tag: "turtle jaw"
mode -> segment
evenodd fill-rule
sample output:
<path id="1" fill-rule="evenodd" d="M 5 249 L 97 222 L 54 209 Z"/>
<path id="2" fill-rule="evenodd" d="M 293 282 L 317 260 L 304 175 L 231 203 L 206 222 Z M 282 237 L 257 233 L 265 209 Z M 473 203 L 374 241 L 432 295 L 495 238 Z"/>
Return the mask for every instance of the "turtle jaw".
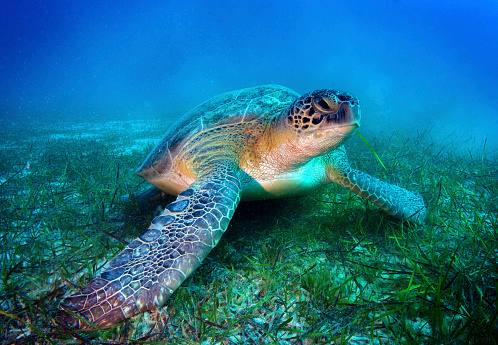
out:
<path id="1" fill-rule="evenodd" d="M 359 128 L 359 124 L 347 124 L 349 125 L 344 125 L 334 126 L 325 129 L 317 130 L 315 134 L 315 137 L 319 138 L 321 137 L 325 139 L 330 138 L 337 137 L 343 140 L 350 137 Z M 318 136 L 316 135 L 319 134 Z"/>
<path id="2" fill-rule="evenodd" d="M 309 137 L 322 152 L 322 153 L 329 152 L 334 149 L 342 145 L 348 141 L 352 136 L 356 130 L 359 126 L 358 122 L 351 124 L 346 124 L 331 126 L 328 128 L 318 129 L 313 132 Z"/>
<path id="3" fill-rule="evenodd" d="M 358 104 L 354 105 L 347 101 L 340 103 L 336 110 L 332 112 L 323 112 L 323 120 L 318 129 L 330 130 L 331 129 L 339 135 L 346 135 L 350 133 L 352 134 L 360 125 L 361 117 L 361 110 Z"/>
<path id="4" fill-rule="evenodd" d="M 361 112 L 359 105 L 353 105 L 349 102 L 341 102 L 335 111 L 322 114 L 324 118 L 322 122 L 312 135 L 315 140 L 333 140 L 332 147 L 335 147 L 343 143 L 349 139 L 360 126 Z"/>

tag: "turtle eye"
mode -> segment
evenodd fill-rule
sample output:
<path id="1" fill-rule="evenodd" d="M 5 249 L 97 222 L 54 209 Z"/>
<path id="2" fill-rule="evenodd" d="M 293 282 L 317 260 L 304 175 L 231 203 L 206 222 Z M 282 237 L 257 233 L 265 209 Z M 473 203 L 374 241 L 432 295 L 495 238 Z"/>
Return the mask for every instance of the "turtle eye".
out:
<path id="1" fill-rule="evenodd" d="M 324 98 L 320 97 L 314 97 L 313 100 L 314 105 L 321 111 L 330 111 L 331 109 L 330 105 L 329 104 Z"/>

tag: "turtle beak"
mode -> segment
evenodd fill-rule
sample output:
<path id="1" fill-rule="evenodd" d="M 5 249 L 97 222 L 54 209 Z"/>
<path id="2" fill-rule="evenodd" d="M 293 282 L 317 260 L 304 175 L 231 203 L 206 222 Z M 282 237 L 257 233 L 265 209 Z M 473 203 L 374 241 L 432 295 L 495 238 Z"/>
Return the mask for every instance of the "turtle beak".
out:
<path id="1" fill-rule="evenodd" d="M 325 114 L 325 127 L 332 127 L 353 126 L 356 130 L 360 125 L 361 115 L 361 111 L 357 97 L 353 96 L 349 93 L 345 93 L 337 92 L 335 96 L 337 96 L 338 104 L 333 111 L 330 111 Z"/>
<path id="2" fill-rule="evenodd" d="M 339 103 L 335 111 L 325 114 L 322 128 L 327 130 L 331 136 L 337 135 L 342 136 L 349 136 L 353 134 L 360 126 L 361 114 L 361 110 L 359 105 L 357 102 L 353 102 L 349 101 L 343 101 Z"/>

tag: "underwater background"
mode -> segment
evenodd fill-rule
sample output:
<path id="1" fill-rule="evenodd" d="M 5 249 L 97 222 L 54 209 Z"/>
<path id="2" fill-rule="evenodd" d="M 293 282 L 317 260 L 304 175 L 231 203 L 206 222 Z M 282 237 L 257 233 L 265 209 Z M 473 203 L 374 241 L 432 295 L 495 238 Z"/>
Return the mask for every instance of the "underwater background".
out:
<path id="1" fill-rule="evenodd" d="M 130 1 L 4 1 L 0 6 L 0 115 L 2 120 L 15 121 L 21 119 L 42 120 L 46 119 L 88 121 L 99 119 L 176 118 L 197 104 L 219 93 L 267 83 L 281 84 L 302 93 L 321 88 L 343 89 L 358 95 L 363 107 L 363 130 L 375 132 L 402 129 L 411 132 L 432 128 L 432 134 L 442 138 L 458 136 L 473 147 L 482 146 L 486 137 L 488 148 L 497 148 L 498 108 L 498 3 L 492 0 L 470 1 L 461 0 L 303 1 L 149 1 L 145 3 Z"/>
<path id="2" fill-rule="evenodd" d="M 162 344 L 498 344 L 498 18 L 497 0 L 254 1 L 10 1 L 0 1 L 0 344 L 137 344 L 157 341 Z M 359 96 L 362 112 L 361 138 L 356 134 L 345 144 L 352 167 L 421 195 L 427 206 L 427 223 L 416 224 L 395 219 L 355 194 L 335 184 L 296 197 L 240 203 L 222 239 L 203 262 L 156 312 L 144 312 L 108 329 L 70 330 L 54 319 L 63 298 L 81 289 L 102 272 L 103 267 L 149 226 L 154 216 L 174 198 L 142 202 L 133 198 L 150 186 L 134 173 L 171 125 L 192 107 L 223 92 L 269 83 L 284 85 L 302 94 L 320 88 L 342 89 Z"/>

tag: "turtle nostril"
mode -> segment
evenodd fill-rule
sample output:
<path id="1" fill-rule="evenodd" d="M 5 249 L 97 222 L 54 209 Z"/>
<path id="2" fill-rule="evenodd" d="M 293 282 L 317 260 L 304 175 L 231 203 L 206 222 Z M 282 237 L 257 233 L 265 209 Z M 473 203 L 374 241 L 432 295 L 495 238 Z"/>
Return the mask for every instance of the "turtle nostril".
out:
<path id="1" fill-rule="evenodd" d="M 345 101 L 349 101 L 351 100 L 351 96 L 349 94 L 345 93 L 337 93 L 336 95 L 339 100 L 343 102 Z"/>

